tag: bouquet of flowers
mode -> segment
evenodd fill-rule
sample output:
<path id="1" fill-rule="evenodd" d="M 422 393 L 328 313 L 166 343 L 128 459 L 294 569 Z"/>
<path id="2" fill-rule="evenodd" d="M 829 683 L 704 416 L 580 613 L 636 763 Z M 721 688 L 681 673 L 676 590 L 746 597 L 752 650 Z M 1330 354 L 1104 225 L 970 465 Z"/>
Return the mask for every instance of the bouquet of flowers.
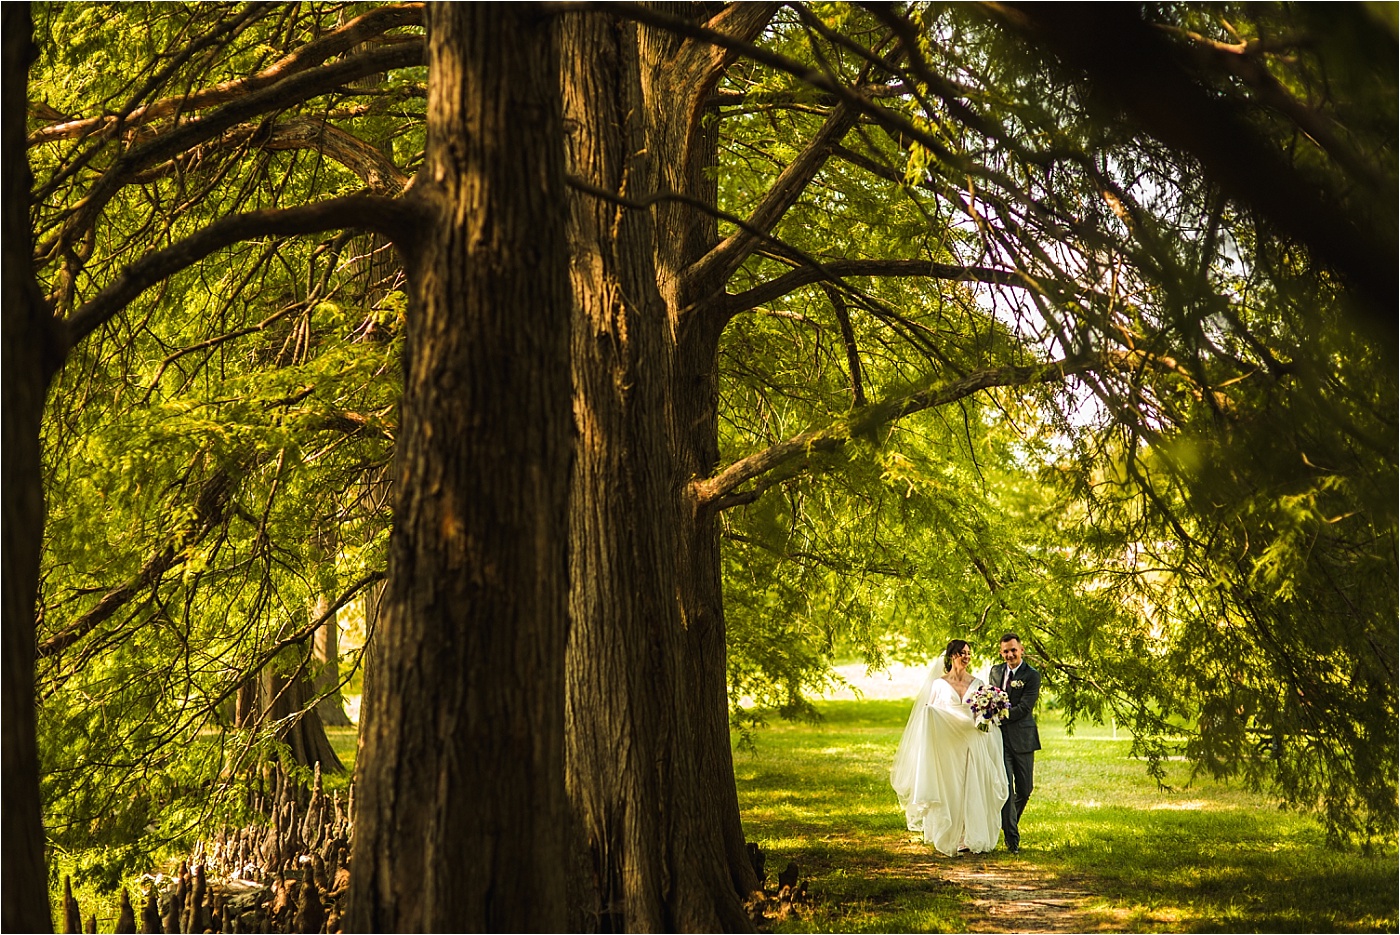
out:
<path id="1" fill-rule="evenodd" d="M 999 725 L 1007 716 L 1011 706 L 1007 694 L 999 688 L 986 685 L 977 690 L 968 700 L 974 715 L 974 722 L 980 731 L 987 732 L 993 724 Z"/>

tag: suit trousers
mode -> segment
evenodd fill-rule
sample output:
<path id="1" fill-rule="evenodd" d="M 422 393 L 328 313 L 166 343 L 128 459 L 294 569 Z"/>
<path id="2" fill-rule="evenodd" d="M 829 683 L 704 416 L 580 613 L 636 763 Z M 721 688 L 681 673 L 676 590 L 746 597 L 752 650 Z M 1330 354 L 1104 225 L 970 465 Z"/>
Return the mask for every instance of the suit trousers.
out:
<path id="1" fill-rule="evenodd" d="M 1008 782 L 1008 797 L 1002 811 L 1002 827 L 1006 845 L 1009 850 L 1019 849 L 1019 819 L 1025 808 L 1033 788 L 1034 752 L 1022 753 L 1015 753 L 1009 745 L 1004 745 L 1004 759 Z"/>

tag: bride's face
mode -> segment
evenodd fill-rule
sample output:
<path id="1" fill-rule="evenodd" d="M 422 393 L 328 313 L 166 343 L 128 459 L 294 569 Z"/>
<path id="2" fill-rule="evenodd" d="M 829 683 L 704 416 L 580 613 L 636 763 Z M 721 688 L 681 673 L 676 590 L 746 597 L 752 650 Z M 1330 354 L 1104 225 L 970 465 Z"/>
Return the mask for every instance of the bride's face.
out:
<path id="1" fill-rule="evenodd" d="M 961 674 L 965 672 L 971 660 L 971 651 L 969 647 L 965 647 L 960 653 L 956 654 L 951 657 L 952 667 L 951 671 L 956 674 Z"/>

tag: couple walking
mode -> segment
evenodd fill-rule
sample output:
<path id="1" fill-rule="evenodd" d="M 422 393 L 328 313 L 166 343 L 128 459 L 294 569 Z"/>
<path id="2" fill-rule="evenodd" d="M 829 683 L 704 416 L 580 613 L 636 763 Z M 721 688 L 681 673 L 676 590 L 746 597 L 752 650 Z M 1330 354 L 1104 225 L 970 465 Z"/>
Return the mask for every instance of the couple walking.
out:
<path id="1" fill-rule="evenodd" d="M 1025 662 L 1020 637 L 1009 632 L 1000 639 L 1002 662 L 993 666 L 986 684 L 968 671 L 972 651 L 963 639 L 949 642 L 941 667 L 935 664 L 916 699 L 891 769 L 891 782 L 904 809 L 909 829 L 923 832 L 924 839 L 944 854 L 992 851 L 1001 832 L 1008 848 L 1013 854 L 1020 849 L 1019 819 L 1033 788 L 1034 753 L 1040 746 L 1034 711 L 1042 676 Z M 978 726 L 970 701 L 987 684 L 1005 691 L 1011 707 L 997 727 Z"/>

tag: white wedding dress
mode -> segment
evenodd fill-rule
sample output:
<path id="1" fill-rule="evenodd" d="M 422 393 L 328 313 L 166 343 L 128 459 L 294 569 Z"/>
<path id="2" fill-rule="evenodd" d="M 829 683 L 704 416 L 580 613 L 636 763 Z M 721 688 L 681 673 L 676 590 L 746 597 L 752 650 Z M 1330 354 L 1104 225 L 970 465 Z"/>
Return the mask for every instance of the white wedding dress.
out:
<path id="1" fill-rule="evenodd" d="M 890 779 L 906 815 L 908 829 L 922 832 L 924 840 L 946 855 L 954 855 L 961 846 L 975 852 L 989 852 L 996 846 L 1001 828 L 1001 811 L 1008 794 L 1001 731 L 995 726 L 985 733 L 977 729 L 970 706 L 964 700 L 985 683 L 975 677 L 963 698 L 937 671 L 942 665 L 935 665 L 916 699 L 898 748 Z"/>

